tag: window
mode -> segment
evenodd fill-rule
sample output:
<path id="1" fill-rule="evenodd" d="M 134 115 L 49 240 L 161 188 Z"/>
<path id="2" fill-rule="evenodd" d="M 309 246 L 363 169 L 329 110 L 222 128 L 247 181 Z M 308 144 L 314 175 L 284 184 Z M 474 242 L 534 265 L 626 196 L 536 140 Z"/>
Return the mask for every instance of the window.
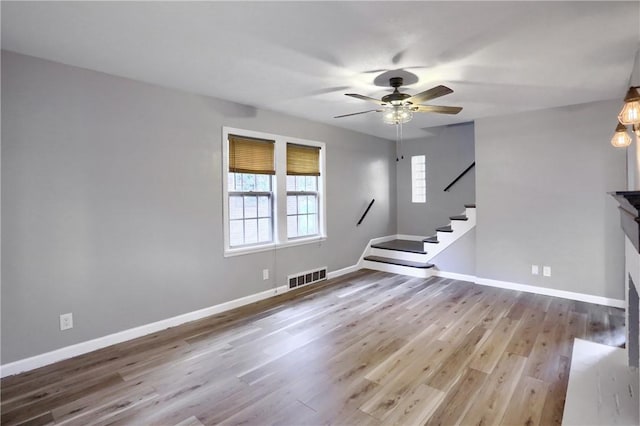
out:
<path id="1" fill-rule="evenodd" d="M 320 150 L 318 147 L 299 145 L 287 143 L 287 235 L 288 239 L 310 236 L 318 234 L 318 176 L 320 176 L 319 165 L 319 154 Z"/>
<path id="2" fill-rule="evenodd" d="M 274 163 L 274 141 L 269 140 L 249 138 L 236 135 L 229 135 L 228 140 L 229 146 L 228 203 L 229 225 L 229 247 L 237 247 L 254 244 L 271 242 L 273 233 L 272 184 L 272 176 L 275 172 Z"/>
<path id="3" fill-rule="evenodd" d="M 412 203 L 426 203 L 426 159 L 425 155 L 411 156 L 411 170 L 412 192 Z"/>
<path id="4" fill-rule="evenodd" d="M 223 175 L 225 256 L 248 253 L 293 245 L 304 244 L 326 238 L 324 194 L 325 181 L 324 170 L 325 147 L 323 143 L 224 127 L 223 132 Z"/>

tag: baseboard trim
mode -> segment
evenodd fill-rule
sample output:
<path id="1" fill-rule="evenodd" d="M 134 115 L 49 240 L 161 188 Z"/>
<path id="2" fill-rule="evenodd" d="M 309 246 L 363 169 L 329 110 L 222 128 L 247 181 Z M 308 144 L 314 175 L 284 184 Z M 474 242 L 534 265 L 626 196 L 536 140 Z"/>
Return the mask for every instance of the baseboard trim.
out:
<path id="1" fill-rule="evenodd" d="M 355 264 L 335 271 L 329 272 L 327 274 L 327 279 L 333 279 L 356 271 L 360 269 L 361 269 L 358 264 Z"/>
<path id="2" fill-rule="evenodd" d="M 482 285 L 489 286 L 520 291 L 544 295 L 579 301 L 607 306 L 619 308 L 625 308 L 625 301 L 611 298 L 561 290 L 509 282 L 483 278 L 476 278 L 475 283 Z"/>
<path id="3" fill-rule="evenodd" d="M 477 277 L 470 275 L 456 273 L 438 270 L 434 268 L 433 276 L 437 276 L 443 278 L 453 279 L 461 281 L 465 281 L 475 283 Z"/>
<path id="4" fill-rule="evenodd" d="M 504 281 L 482 278 L 476 276 L 456 273 L 438 270 L 434 270 L 433 276 L 471 282 L 481 285 L 513 290 L 568 299 L 624 309 L 626 304 L 624 300 L 610 298 L 561 290 Z"/>
<path id="5" fill-rule="evenodd" d="M 272 297 L 287 292 L 289 288 L 285 285 L 198 310 L 111 334 L 27 358 L 5 364 L 0 366 L 0 378 L 28 371 L 103 348 L 119 343 L 130 340 L 203 318 Z M 333 274 L 343 271 L 345 269 L 334 272 Z"/>

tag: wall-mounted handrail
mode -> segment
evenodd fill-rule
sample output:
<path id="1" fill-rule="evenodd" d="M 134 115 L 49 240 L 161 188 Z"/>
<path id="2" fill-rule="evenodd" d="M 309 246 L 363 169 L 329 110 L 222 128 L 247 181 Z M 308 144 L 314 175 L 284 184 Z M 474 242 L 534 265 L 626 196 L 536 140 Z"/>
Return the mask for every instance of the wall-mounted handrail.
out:
<path id="1" fill-rule="evenodd" d="M 375 200 L 376 199 L 372 199 L 367 208 L 361 217 L 357 224 L 358 227 L 363 221 L 365 217 L 369 211 L 372 205 L 374 204 Z"/>
<path id="2" fill-rule="evenodd" d="M 468 167 L 458 176 L 443 190 L 446 191 L 447 191 L 459 180 L 475 166 L 475 161 Z"/>

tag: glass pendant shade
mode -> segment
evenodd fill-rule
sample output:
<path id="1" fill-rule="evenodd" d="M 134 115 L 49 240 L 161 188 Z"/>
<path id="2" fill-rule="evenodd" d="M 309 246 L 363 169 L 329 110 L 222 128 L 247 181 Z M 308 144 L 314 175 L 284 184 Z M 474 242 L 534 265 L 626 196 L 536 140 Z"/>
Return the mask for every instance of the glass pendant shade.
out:
<path id="1" fill-rule="evenodd" d="M 409 122 L 413 116 L 413 111 L 407 106 L 397 105 L 389 107 L 384 111 L 383 118 L 384 122 L 388 124 L 397 124 Z"/>
<path id="2" fill-rule="evenodd" d="M 625 103 L 618 117 L 620 123 L 627 125 L 640 124 L 640 94 L 638 91 L 638 87 L 630 87 L 625 97 L 624 101 Z"/>
<path id="3" fill-rule="evenodd" d="M 620 148 L 627 147 L 632 143 L 630 136 L 628 135 L 626 127 L 622 124 L 620 122 L 616 128 L 613 138 L 612 137 L 611 143 L 614 147 L 618 147 Z"/>

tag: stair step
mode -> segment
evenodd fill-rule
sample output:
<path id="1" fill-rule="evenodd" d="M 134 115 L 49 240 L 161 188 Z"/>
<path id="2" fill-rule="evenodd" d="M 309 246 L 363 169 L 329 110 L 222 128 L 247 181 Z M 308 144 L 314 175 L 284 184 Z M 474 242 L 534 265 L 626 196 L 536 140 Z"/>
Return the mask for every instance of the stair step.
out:
<path id="1" fill-rule="evenodd" d="M 414 253 L 421 254 L 426 254 L 422 241 L 404 240 L 398 239 L 370 245 L 373 248 L 391 250 Z"/>
<path id="2" fill-rule="evenodd" d="M 428 237 L 423 240 L 423 243 L 429 243 L 438 244 L 439 242 L 436 234 L 432 236 Z"/>
<path id="3" fill-rule="evenodd" d="M 454 231 L 453 230 L 451 226 L 443 226 L 445 227 L 436 228 L 436 231 L 441 232 L 446 232 L 450 233 Z"/>
<path id="4" fill-rule="evenodd" d="M 452 216 L 449 218 L 450 220 L 463 221 L 467 221 L 468 219 L 469 218 L 465 215 L 455 215 L 457 216 Z"/>
<path id="5" fill-rule="evenodd" d="M 476 208 L 476 204 L 475 203 L 471 203 L 469 204 L 465 204 L 464 207 L 467 208 Z"/>
<path id="6" fill-rule="evenodd" d="M 378 256 L 365 256 L 364 260 L 382 263 L 384 263 L 402 266 L 424 269 L 432 268 L 435 265 L 428 263 L 424 263 L 390 258 Z"/>

